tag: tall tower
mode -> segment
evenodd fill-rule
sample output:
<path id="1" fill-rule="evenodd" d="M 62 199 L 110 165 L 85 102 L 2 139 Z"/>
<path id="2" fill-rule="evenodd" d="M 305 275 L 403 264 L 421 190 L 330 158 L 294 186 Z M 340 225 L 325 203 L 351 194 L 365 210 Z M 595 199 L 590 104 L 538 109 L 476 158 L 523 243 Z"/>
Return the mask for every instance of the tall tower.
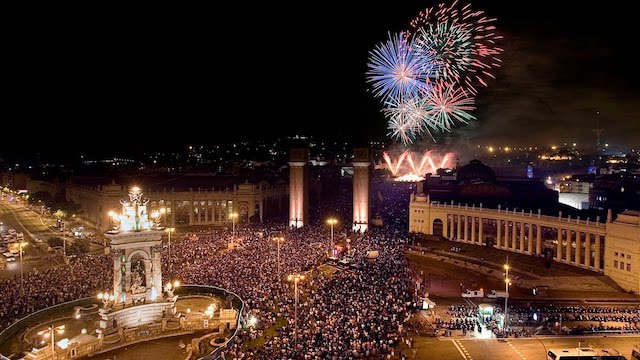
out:
<path id="1" fill-rule="evenodd" d="M 353 178 L 353 230 L 365 232 L 368 228 L 370 211 L 369 195 L 370 181 L 371 153 L 369 148 L 354 148 L 354 158 L 352 164 L 354 169 Z"/>
<path id="2" fill-rule="evenodd" d="M 290 150 L 290 180 L 289 191 L 290 195 L 289 218 L 289 226 L 297 228 L 304 226 L 305 222 L 308 222 L 308 212 L 309 170 L 308 166 L 309 156 L 309 151 L 305 148 L 295 148 Z"/>
<path id="3" fill-rule="evenodd" d="M 129 200 L 121 200 L 122 208 L 121 214 L 113 214 L 113 218 L 118 224 L 117 229 L 109 231 L 106 235 L 111 241 L 111 251 L 113 258 L 113 270 L 114 274 L 113 287 L 113 293 L 116 303 L 123 303 L 128 304 L 155 300 L 162 295 L 163 286 L 161 265 L 162 233 L 155 222 L 151 220 L 147 208 L 148 199 L 143 198 L 140 188 L 134 187 L 129 191 Z"/>

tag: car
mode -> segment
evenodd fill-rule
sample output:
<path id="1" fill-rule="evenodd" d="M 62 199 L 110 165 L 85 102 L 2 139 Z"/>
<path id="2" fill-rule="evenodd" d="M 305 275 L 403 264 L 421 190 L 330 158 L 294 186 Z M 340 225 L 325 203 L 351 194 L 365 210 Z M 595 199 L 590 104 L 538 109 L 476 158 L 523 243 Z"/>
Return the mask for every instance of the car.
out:
<path id="1" fill-rule="evenodd" d="M 15 257 L 9 257 L 5 259 L 7 260 L 5 261 L 10 262 L 14 262 L 16 261 Z"/>
<path id="2" fill-rule="evenodd" d="M 467 290 L 461 294 L 462 297 L 467 298 L 482 298 L 484 297 L 484 293 L 483 289 L 478 289 L 480 290 Z"/>

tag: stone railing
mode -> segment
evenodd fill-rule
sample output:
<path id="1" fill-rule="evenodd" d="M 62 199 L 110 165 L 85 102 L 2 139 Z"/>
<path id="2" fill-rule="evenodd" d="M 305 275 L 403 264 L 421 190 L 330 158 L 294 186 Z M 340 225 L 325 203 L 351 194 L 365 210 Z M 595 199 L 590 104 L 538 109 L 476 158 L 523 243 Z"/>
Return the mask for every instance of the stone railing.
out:
<path id="1" fill-rule="evenodd" d="M 72 317 L 77 310 L 84 309 L 94 309 L 93 305 L 101 302 L 94 297 L 87 297 L 53 306 L 33 313 L 17 321 L 5 329 L 0 334 L 0 345 L 11 339 L 12 339 L 23 330 L 40 324 L 44 324 L 57 319 Z M 176 294 L 185 296 L 194 295 L 213 297 L 219 298 L 224 302 L 230 300 L 232 308 L 238 311 L 234 331 L 225 345 L 218 348 L 210 354 L 201 359 L 211 360 L 219 358 L 220 353 L 232 345 L 239 328 L 241 327 L 240 321 L 244 307 L 244 302 L 237 294 L 218 287 L 198 285 L 184 285 L 176 290 Z M 93 349 L 92 354 L 100 353 L 132 344 L 141 341 L 153 340 L 155 338 L 161 338 L 192 333 L 195 329 L 170 328 L 163 331 L 162 334 L 157 334 L 143 340 L 131 341 L 126 341 L 126 339 L 119 338 L 116 343 L 111 343 L 110 339 L 104 339 L 108 341 L 99 341 L 100 345 L 92 344 Z M 61 354 L 58 356 L 65 356 Z"/>
<path id="2" fill-rule="evenodd" d="M 41 324 L 65 317 L 64 314 L 69 314 L 66 317 L 71 317 L 74 313 L 76 307 L 85 308 L 91 307 L 99 302 L 95 297 L 89 297 L 63 303 L 37 311 L 20 319 L 9 326 L 0 333 L 0 344 L 4 343 L 15 336 L 21 331 L 37 324 Z"/>

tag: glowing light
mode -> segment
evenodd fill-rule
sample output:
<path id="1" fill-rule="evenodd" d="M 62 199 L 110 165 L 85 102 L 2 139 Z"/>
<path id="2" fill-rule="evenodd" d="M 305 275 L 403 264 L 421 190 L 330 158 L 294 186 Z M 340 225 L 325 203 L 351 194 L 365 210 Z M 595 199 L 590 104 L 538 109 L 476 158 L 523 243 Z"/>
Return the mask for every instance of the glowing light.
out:
<path id="1" fill-rule="evenodd" d="M 403 182 L 414 182 L 423 181 L 425 178 L 421 176 L 413 174 L 406 174 L 395 178 L 394 181 Z"/>
<path id="2" fill-rule="evenodd" d="M 440 82 L 429 91 L 426 94 L 427 115 L 435 125 L 442 131 L 450 131 L 452 126 L 458 122 L 466 124 L 470 121 L 476 118 L 467 111 L 475 110 L 474 99 L 470 97 L 460 88 L 453 85 L 448 85 L 444 82 Z"/>
<path id="3" fill-rule="evenodd" d="M 58 347 L 60 347 L 62 349 L 66 349 L 69 345 L 69 340 L 68 338 L 64 338 L 56 343 Z"/>
<path id="4" fill-rule="evenodd" d="M 417 96 L 426 89 L 427 81 L 433 66 L 430 62 L 431 58 L 427 56 L 418 56 L 414 50 L 413 41 L 402 34 L 395 34 L 388 33 L 389 39 L 370 52 L 367 75 L 367 82 L 371 83 L 374 96 L 385 100 L 392 98 L 401 99 L 407 97 L 413 97 Z"/>
<path id="5" fill-rule="evenodd" d="M 258 320 L 255 316 L 252 315 L 249 319 L 248 321 L 248 325 L 251 326 L 255 326 L 257 324 Z"/>
<path id="6" fill-rule="evenodd" d="M 496 29 L 492 23 L 497 19 L 486 17 L 483 11 L 472 10 L 470 5 L 466 5 L 460 8 L 455 0 L 450 6 L 441 3 L 435 8 L 428 8 L 423 11 L 410 23 L 416 38 L 416 51 L 419 55 L 426 54 L 433 57 L 435 77 L 439 80 L 443 80 L 450 84 L 457 83 L 473 93 L 476 93 L 475 84 L 487 86 L 486 78 L 495 78 L 489 71 L 501 65 L 501 60 L 497 57 L 504 51 L 495 45 L 502 37 L 497 34 Z"/>

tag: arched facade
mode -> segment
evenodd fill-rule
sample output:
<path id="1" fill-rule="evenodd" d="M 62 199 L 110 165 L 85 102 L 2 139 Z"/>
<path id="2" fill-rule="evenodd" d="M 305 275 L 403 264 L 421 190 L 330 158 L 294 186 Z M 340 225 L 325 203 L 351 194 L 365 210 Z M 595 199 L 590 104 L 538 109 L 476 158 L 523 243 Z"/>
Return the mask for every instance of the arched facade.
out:
<path id="1" fill-rule="evenodd" d="M 614 222 L 609 214 L 606 223 L 600 222 L 598 217 L 596 222 L 568 217 L 563 217 L 561 212 L 558 217 L 540 215 L 539 210 L 535 213 L 505 209 L 489 209 L 474 205 L 468 206 L 431 202 L 428 196 L 420 195 L 411 195 L 409 222 L 409 231 L 435 235 L 438 230 L 434 225 L 438 219 L 443 221 L 443 236 L 451 240 L 485 246 L 489 244 L 498 249 L 536 256 L 544 256 L 545 252 L 552 251 L 556 261 L 602 273 L 609 276 L 625 289 L 640 293 L 640 246 L 640 212 L 628 211 L 618 215 Z"/>

